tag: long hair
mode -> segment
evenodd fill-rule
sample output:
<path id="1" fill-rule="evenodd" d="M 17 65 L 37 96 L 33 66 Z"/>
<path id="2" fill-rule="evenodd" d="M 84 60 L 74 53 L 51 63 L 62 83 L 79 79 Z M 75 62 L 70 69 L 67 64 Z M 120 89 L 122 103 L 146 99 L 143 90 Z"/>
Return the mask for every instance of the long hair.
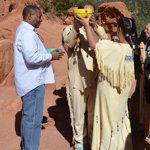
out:
<path id="1" fill-rule="evenodd" d="M 134 51 L 136 51 L 138 48 L 138 38 L 137 34 L 135 21 L 134 18 L 131 18 L 123 17 L 119 19 L 118 22 L 119 25 L 122 29 L 126 40 Z"/>

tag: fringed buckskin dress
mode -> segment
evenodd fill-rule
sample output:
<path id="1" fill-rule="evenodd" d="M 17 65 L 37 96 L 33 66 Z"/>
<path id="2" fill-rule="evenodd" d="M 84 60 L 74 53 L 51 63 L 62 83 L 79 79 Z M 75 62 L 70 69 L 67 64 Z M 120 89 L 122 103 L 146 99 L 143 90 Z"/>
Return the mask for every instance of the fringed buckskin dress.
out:
<path id="1" fill-rule="evenodd" d="M 99 77 L 97 86 L 97 90 L 95 106 L 94 115 L 93 133 L 92 144 L 92 150 L 132 150 L 131 131 L 130 122 L 128 112 L 127 103 L 130 89 L 132 83 L 135 79 L 134 75 L 134 71 L 133 56 L 131 47 L 127 44 L 123 44 L 115 42 L 108 40 L 100 40 L 96 45 L 96 57 L 99 70 Z"/>

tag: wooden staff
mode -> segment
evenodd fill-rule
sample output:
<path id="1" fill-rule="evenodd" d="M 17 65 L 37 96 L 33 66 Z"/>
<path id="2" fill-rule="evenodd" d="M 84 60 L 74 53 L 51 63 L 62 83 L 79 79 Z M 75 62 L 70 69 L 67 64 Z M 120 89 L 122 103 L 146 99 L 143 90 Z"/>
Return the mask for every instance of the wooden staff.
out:
<path id="1" fill-rule="evenodd" d="M 139 121 L 142 125 L 144 122 L 144 112 L 143 114 L 144 110 L 144 64 L 146 57 L 145 49 L 145 45 L 144 42 L 141 42 L 140 45 L 140 53 L 141 51 L 140 59 L 142 64 L 141 69 L 142 69 L 142 73 L 140 75 L 140 81 L 139 85 L 140 83 L 139 89 L 140 87 L 139 92 L 139 98 L 140 96 L 139 105 L 139 116 L 140 114 L 139 119 Z"/>

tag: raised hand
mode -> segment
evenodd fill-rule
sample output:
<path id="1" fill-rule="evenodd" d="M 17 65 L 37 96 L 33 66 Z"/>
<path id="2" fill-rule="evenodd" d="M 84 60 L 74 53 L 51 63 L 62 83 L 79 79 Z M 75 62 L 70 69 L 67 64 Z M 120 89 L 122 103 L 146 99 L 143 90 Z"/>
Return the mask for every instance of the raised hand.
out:
<path id="1" fill-rule="evenodd" d="M 74 30 L 75 29 L 78 33 L 79 29 L 80 28 L 83 26 L 77 18 L 75 15 L 73 23 Z"/>
<path id="2" fill-rule="evenodd" d="M 76 19 L 79 23 L 80 24 L 85 27 L 89 25 L 89 21 L 90 17 L 86 18 L 81 17 L 80 15 L 76 15 L 75 17 L 75 21 Z"/>
<path id="3" fill-rule="evenodd" d="M 96 25 L 96 19 L 94 15 L 94 14 L 90 16 L 89 21 L 89 23 L 94 29 Z"/>

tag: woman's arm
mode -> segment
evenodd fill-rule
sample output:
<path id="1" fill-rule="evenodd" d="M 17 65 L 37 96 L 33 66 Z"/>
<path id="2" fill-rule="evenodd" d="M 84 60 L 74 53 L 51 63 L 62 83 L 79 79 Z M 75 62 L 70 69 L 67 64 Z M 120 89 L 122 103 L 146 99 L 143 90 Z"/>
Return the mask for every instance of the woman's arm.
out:
<path id="1" fill-rule="evenodd" d="M 79 21 L 81 25 L 82 24 L 83 25 L 86 31 L 87 38 L 89 45 L 92 49 L 95 49 L 96 44 L 98 40 L 99 39 L 97 35 L 94 31 L 92 27 L 90 26 L 89 21 L 90 17 L 88 18 L 84 18 L 78 15 L 78 16 L 75 17 L 75 19 Z"/>
<path id="2" fill-rule="evenodd" d="M 97 41 L 95 37 L 94 36 L 97 36 L 94 32 L 92 28 L 91 28 L 89 24 L 88 23 L 85 27 L 84 25 L 85 28 L 88 41 L 89 45 L 92 49 L 96 49 L 95 48 Z M 96 35 L 94 35 L 94 34 L 95 34 Z"/>
<path id="3" fill-rule="evenodd" d="M 134 93 L 136 89 L 137 80 L 136 82 L 136 80 L 132 83 L 131 87 L 128 98 L 131 98 Z"/>

